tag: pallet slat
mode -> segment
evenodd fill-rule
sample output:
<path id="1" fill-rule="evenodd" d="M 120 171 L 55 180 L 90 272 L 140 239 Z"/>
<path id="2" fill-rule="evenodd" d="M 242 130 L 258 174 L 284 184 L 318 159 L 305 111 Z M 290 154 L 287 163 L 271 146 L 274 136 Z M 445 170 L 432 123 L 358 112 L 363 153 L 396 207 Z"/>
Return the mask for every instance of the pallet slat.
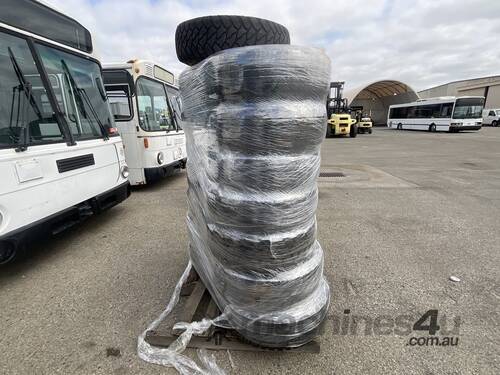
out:
<path id="1" fill-rule="evenodd" d="M 187 347 L 190 348 L 200 348 L 214 350 L 228 350 L 262 352 L 267 351 L 288 351 L 293 352 L 316 353 L 320 353 L 320 346 L 318 342 L 314 340 L 298 348 L 292 348 L 276 349 L 260 347 L 242 340 L 240 335 L 234 330 L 230 330 L 217 327 L 211 327 L 207 332 L 200 336 L 193 336 Z M 205 317 L 211 319 L 216 317 L 221 313 L 211 295 L 197 274 L 193 269 L 186 282 L 181 289 L 179 304 L 180 313 L 174 315 L 176 322 L 189 322 L 200 320 Z M 176 340 L 183 330 L 178 329 L 174 330 L 172 325 L 168 326 L 164 321 L 156 330 L 147 332 L 145 339 L 150 345 L 161 347 L 167 347 Z"/>

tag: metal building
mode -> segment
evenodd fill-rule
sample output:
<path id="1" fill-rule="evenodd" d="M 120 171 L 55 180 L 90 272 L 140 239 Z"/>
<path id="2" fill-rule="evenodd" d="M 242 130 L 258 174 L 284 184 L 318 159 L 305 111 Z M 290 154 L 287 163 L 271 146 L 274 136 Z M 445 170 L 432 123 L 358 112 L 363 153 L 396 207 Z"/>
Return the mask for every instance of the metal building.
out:
<path id="1" fill-rule="evenodd" d="M 418 94 L 421 98 L 425 98 L 447 96 L 484 96 L 486 99 L 485 104 L 485 108 L 500 108 L 500 75 L 493 76 L 464 80 L 456 81 L 430 88 L 419 92 Z"/>
<path id="2" fill-rule="evenodd" d="M 414 101 L 419 98 L 418 94 L 408 85 L 402 82 L 395 80 L 381 80 L 345 92 L 344 97 L 347 98 L 349 106 L 353 110 L 360 110 L 365 114 L 371 117 L 375 125 L 379 125 L 386 124 L 387 121 L 388 107 L 393 104 L 400 104 Z"/>

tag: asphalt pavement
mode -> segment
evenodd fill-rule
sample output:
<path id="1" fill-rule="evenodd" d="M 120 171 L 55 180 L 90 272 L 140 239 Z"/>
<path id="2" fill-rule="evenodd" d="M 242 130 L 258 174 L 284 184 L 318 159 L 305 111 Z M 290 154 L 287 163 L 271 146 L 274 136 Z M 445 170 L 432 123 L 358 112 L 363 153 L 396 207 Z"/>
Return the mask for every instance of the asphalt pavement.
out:
<path id="1" fill-rule="evenodd" d="M 351 138 L 326 138 L 322 148 L 322 173 L 334 172 L 335 177 L 320 176 L 320 199 L 317 213 L 320 241 L 325 251 L 325 274 L 331 286 L 331 302 L 319 354 L 307 354 L 290 351 L 256 352 L 230 352 L 234 368 L 226 351 L 216 352 L 217 362 L 230 374 L 499 374 L 500 367 L 500 128 L 484 128 L 480 131 L 455 134 L 389 130 L 377 127 L 373 133 Z M 63 234 L 32 247 L 26 260 L 0 269 L 0 374 L 175 374 L 174 370 L 142 362 L 136 354 L 137 336 L 162 310 L 187 263 L 186 200 L 186 173 L 182 172 L 157 184 L 135 189 L 127 201 Z M 189 349 L 186 354 L 196 359 L 196 353 Z"/>

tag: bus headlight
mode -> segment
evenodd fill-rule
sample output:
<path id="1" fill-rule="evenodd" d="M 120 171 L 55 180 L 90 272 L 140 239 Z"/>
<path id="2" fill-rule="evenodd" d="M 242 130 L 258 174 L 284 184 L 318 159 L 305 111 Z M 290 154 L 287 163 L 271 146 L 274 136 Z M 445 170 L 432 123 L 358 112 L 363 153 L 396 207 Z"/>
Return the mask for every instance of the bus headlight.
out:
<path id="1" fill-rule="evenodd" d="M 121 167 L 120 172 L 122 177 L 126 179 L 129 177 L 129 169 L 127 165 L 125 165 Z"/>
<path id="2" fill-rule="evenodd" d="M 157 161 L 159 165 L 163 164 L 164 160 L 164 156 L 163 152 L 159 152 L 157 155 Z"/>

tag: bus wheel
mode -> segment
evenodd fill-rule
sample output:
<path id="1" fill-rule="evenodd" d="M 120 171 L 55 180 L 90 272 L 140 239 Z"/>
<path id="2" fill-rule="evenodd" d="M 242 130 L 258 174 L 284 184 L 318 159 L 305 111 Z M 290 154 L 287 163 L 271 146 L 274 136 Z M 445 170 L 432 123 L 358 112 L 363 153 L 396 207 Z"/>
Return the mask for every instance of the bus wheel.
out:
<path id="1" fill-rule="evenodd" d="M 436 132 L 436 126 L 435 124 L 431 124 L 429 127 L 429 131 L 432 132 Z"/>
<path id="2" fill-rule="evenodd" d="M 400 122 L 397 126 L 397 130 L 402 130 L 402 125 Z"/>
<path id="3" fill-rule="evenodd" d="M 372 134 L 372 129 L 370 128 L 369 127 L 368 134 Z"/>
<path id="4" fill-rule="evenodd" d="M 9 262 L 14 258 L 16 254 L 16 250 L 15 245 L 11 242 L 6 241 L 2 241 L 1 243 L 0 241 L 0 265 L 5 264 Z"/>
<path id="5" fill-rule="evenodd" d="M 497 127 L 498 126 L 498 122 L 495 120 L 494 121 L 493 120 L 491 124 L 493 127 Z"/>

